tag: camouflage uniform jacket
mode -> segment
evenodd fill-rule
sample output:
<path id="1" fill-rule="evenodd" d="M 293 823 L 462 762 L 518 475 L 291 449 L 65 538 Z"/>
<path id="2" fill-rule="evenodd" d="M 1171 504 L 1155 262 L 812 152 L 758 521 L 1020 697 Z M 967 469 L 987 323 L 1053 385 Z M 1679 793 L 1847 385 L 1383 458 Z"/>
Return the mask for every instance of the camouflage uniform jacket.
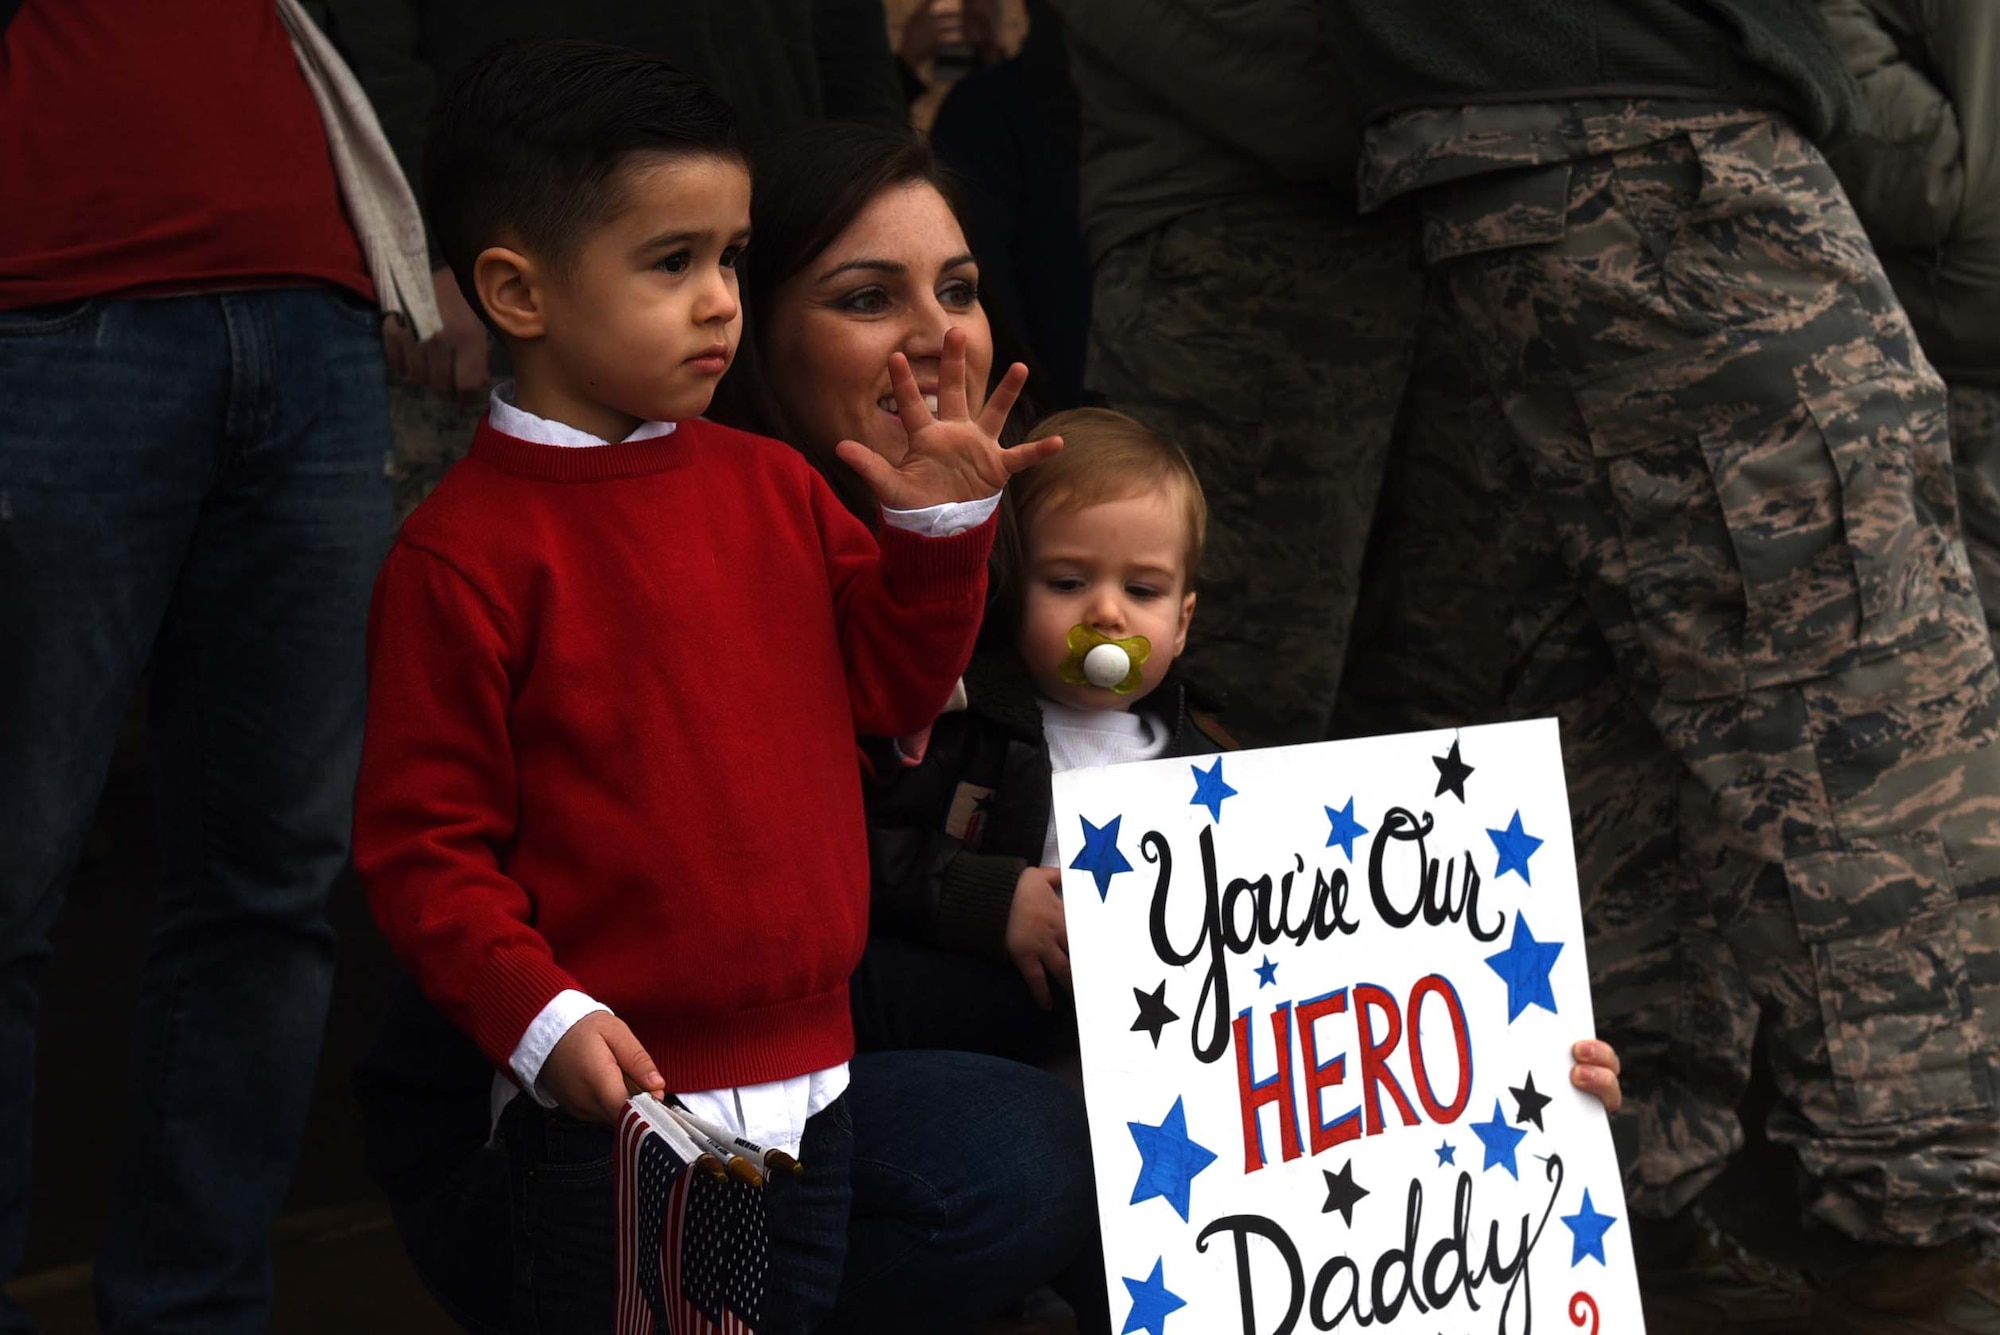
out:
<path id="1" fill-rule="evenodd" d="M 865 785 L 872 877 L 871 929 L 946 948 L 1005 959 L 1004 936 L 1015 887 L 1022 870 L 1040 862 L 1050 816 L 1052 772 L 1033 685 L 1012 650 L 981 648 L 964 674 L 969 707 L 938 719 L 920 765 L 876 764 L 877 778 Z M 1228 748 L 1227 739 L 1194 705 L 1201 698 L 1173 672 L 1134 708 L 1162 717 L 1173 729 L 1166 756 L 1208 755 Z"/>

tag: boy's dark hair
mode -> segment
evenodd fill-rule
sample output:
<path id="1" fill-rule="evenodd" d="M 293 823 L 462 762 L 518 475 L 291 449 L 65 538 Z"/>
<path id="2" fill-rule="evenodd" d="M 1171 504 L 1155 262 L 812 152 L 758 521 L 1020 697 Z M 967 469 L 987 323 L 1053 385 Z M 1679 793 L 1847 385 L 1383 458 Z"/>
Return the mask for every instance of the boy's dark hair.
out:
<path id="1" fill-rule="evenodd" d="M 508 238 L 558 267 L 570 256 L 586 231 L 620 207 L 618 170 L 635 154 L 741 158 L 732 109 L 719 95 L 663 58 L 611 45 L 537 37 L 502 44 L 474 61 L 454 83 L 435 115 L 424 159 L 424 196 L 432 232 L 468 303 L 486 319 L 473 282 L 473 263 L 483 250 Z"/>

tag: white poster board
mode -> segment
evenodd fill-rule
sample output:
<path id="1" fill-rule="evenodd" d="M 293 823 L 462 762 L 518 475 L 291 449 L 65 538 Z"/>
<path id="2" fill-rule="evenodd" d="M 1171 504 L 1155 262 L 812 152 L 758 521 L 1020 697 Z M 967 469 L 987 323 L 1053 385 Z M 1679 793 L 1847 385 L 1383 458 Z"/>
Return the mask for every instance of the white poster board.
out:
<path id="1" fill-rule="evenodd" d="M 1602 1105 L 1569 1084 L 1572 1042 L 1595 1035 L 1557 725 L 1537 721 L 1075 771 L 1055 778 L 1055 806 L 1113 1330 L 1161 1335 L 1269 1335 L 1312 1330 L 1514 1335 L 1540 1331 L 1637 1335 L 1643 1328 L 1619 1173 Z"/>

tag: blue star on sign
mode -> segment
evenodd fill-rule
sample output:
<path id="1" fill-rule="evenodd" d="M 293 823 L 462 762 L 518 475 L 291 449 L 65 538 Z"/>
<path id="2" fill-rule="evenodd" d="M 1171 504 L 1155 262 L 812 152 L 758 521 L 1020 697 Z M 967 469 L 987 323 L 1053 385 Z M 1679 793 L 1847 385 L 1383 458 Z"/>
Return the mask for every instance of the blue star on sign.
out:
<path id="1" fill-rule="evenodd" d="M 1468 1124 L 1484 1145 L 1483 1171 L 1500 1165 L 1518 1180 L 1517 1147 L 1526 1134 L 1507 1123 L 1496 1098 L 1493 1116 L 1489 1122 Z"/>
<path id="2" fill-rule="evenodd" d="M 1564 945 L 1560 943 L 1536 941 L 1524 915 L 1517 912 L 1513 936 L 1507 949 L 1486 957 L 1486 962 L 1507 983 L 1509 1022 L 1519 1017 L 1530 1004 L 1539 1005 L 1552 1013 L 1558 1012 L 1549 974 Z"/>
<path id="3" fill-rule="evenodd" d="M 1190 766 L 1196 781 L 1196 790 L 1190 801 L 1190 805 L 1203 805 L 1209 809 L 1212 820 L 1219 822 L 1222 802 L 1228 797 L 1236 794 L 1236 790 L 1225 782 L 1222 776 L 1222 758 L 1218 757 L 1209 771 L 1204 771 L 1198 766 Z"/>
<path id="4" fill-rule="evenodd" d="M 1517 809 L 1506 830 L 1487 829 L 1488 833 L 1496 848 L 1498 855 L 1495 880 L 1511 871 L 1517 872 L 1526 883 L 1532 884 L 1528 860 L 1544 841 L 1525 832 L 1522 826 L 1520 814 Z"/>
<path id="5" fill-rule="evenodd" d="M 1103 827 L 1096 826 L 1087 818 L 1081 818 L 1085 846 L 1068 866 L 1073 869 L 1084 870 L 1092 875 L 1102 900 L 1107 897 L 1111 879 L 1114 875 L 1133 870 L 1132 866 L 1117 846 L 1121 816 L 1115 816 Z"/>
<path id="6" fill-rule="evenodd" d="M 1603 1264 L 1608 1264 L 1603 1247 L 1603 1236 L 1616 1221 L 1616 1217 L 1600 1213 L 1594 1209 L 1588 1189 L 1583 1194 L 1582 1210 L 1577 1214 L 1560 1218 L 1573 1233 L 1572 1268 L 1589 1256 Z"/>
<path id="7" fill-rule="evenodd" d="M 1187 1305 L 1185 1300 L 1167 1289 L 1163 1281 L 1163 1258 L 1157 1260 L 1149 1276 L 1143 1281 L 1122 1277 L 1132 1299 L 1132 1307 L 1120 1334 L 1143 1330 L 1152 1335 L 1163 1335 L 1166 1316 Z"/>
<path id="8" fill-rule="evenodd" d="M 1183 1101 L 1180 1097 L 1158 1127 L 1132 1121 L 1127 1124 L 1143 1161 L 1129 1203 L 1137 1204 L 1157 1196 L 1167 1200 L 1185 1222 L 1189 1219 L 1192 1179 L 1217 1159 L 1214 1153 L 1188 1138 Z"/>
<path id="9" fill-rule="evenodd" d="M 1253 969 L 1259 979 L 1259 987 L 1274 985 L 1276 965 L 1265 955 L 1261 964 Z"/>
<path id="10" fill-rule="evenodd" d="M 1343 809 L 1337 810 L 1328 805 L 1324 809 L 1331 823 L 1331 830 L 1326 842 L 1327 847 L 1340 846 L 1349 861 L 1353 862 L 1353 843 L 1355 839 L 1368 833 L 1368 829 L 1357 822 L 1354 815 L 1354 799 L 1350 797 Z"/>
<path id="11" fill-rule="evenodd" d="M 1438 1160 L 1438 1166 L 1455 1165 L 1455 1146 L 1446 1140 L 1435 1150 Z"/>

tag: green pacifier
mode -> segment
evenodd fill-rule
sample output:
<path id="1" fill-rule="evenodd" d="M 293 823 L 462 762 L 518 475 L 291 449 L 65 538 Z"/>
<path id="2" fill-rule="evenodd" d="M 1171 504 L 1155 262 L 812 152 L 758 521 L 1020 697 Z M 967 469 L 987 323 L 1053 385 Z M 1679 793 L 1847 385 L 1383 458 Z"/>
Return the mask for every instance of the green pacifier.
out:
<path id="1" fill-rule="evenodd" d="M 1120 695 L 1130 694 L 1141 684 L 1143 667 L 1150 654 L 1150 644 L 1146 637 L 1137 635 L 1122 639 L 1108 637 L 1085 625 L 1077 624 L 1068 633 L 1069 653 L 1057 670 L 1061 680 L 1071 684 L 1096 686 Z"/>

